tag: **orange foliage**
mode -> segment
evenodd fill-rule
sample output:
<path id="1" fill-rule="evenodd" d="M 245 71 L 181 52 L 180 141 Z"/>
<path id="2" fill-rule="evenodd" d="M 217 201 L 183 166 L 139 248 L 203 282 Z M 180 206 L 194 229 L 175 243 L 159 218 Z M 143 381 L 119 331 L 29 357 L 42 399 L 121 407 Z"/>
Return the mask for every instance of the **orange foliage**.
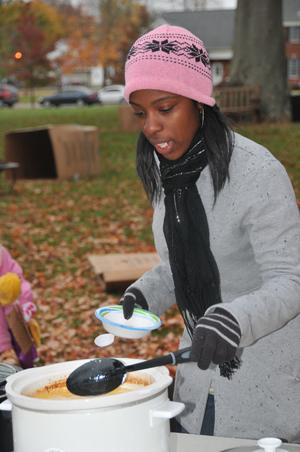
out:
<path id="1" fill-rule="evenodd" d="M 14 2 L 1 6 L 0 14 L 1 18 L 0 23 L 1 27 L 13 29 L 14 33 L 5 34 L 3 48 L 7 48 L 6 54 L 2 50 L 0 59 L 2 63 L 0 69 L 16 76 L 30 86 L 34 86 L 38 82 L 47 79 L 50 67 L 49 61 L 47 58 L 47 54 L 54 49 L 55 45 L 61 34 L 60 18 L 55 8 L 42 2 L 42 0 L 33 0 L 30 2 Z M 21 58 L 17 58 L 16 55 L 21 55 Z"/>
<path id="2" fill-rule="evenodd" d="M 103 0 L 99 2 L 100 4 L 100 23 L 93 17 L 82 14 L 80 8 L 73 8 L 65 18 L 65 30 L 66 40 L 69 50 L 60 60 L 62 71 L 64 73 L 69 73 L 77 69 L 86 69 L 92 66 L 101 66 L 105 69 L 112 68 L 115 75 L 114 81 L 122 82 L 122 75 L 125 58 L 131 44 L 140 33 L 143 28 L 147 26 L 149 19 L 148 13 L 144 6 L 138 4 L 131 0 Z"/>
<path id="3" fill-rule="evenodd" d="M 130 47 L 133 42 L 149 24 L 150 18 L 148 13 L 145 7 L 131 0 L 102 0 L 101 5 L 101 20 L 99 28 L 99 37 L 100 63 L 105 69 L 111 66 L 115 70 L 114 82 L 123 82 L 123 69 L 127 53 Z"/>
<path id="4" fill-rule="evenodd" d="M 81 14 L 80 9 L 73 9 L 72 13 L 66 17 L 65 27 L 66 41 L 68 48 L 68 52 L 60 58 L 61 67 L 62 73 L 70 73 L 77 69 L 82 69 L 98 65 L 98 52 L 95 43 L 95 37 L 97 26 L 94 18 L 92 17 Z"/>

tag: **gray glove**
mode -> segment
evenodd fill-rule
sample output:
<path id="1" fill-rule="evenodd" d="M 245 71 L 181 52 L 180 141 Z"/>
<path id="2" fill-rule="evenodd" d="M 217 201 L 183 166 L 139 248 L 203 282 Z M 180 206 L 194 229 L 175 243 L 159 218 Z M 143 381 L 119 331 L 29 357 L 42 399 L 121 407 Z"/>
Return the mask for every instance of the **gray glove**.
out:
<path id="1" fill-rule="evenodd" d="M 221 365 L 234 359 L 241 337 L 241 332 L 240 327 L 236 319 L 227 311 L 221 308 L 216 308 L 213 312 L 200 318 L 195 328 L 192 340 L 191 360 L 197 362 L 200 369 L 205 370 L 208 368 L 211 363 Z"/>
<path id="2" fill-rule="evenodd" d="M 140 290 L 136 288 L 132 287 L 129 287 L 125 292 L 121 298 L 120 303 L 123 307 L 123 314 L 125 319 L 128 319 L 132 317 L 133 311 L 135 307 L 139 307 L 143 309 L 148 310 L 149 308 L 146 300 L 144 296 Z"/>

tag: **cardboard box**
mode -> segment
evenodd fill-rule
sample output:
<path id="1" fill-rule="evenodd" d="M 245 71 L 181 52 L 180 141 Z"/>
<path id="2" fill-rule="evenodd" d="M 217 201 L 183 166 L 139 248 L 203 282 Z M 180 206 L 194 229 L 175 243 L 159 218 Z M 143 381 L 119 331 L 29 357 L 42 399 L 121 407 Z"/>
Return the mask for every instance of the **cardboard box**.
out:
<path id="1" fill-rule="evenodd" d="M 138 132 L 140 129 L 137 118 L 134 116 L 132 108 L 128 105 L 127 104 L 123 104 L 119 106 L 118 114 L 119 112 L 119 120 L 120 122 L 121 130 L 127 132 Z"/>
<path id="2" fill-rule="evenodd" d="M 64 125 L 48 125 L 32 128 L 17 129 L 6 134 L 5 139 L 5 158 L 9 161 L 17 162 L 20 165 L 16 171 L 16 177 L 20 179 L 53 178 L 57 178 L 61 180 L 77 177 L 82 177 L 92 175 L 98 175 L 100 171 L 99 146 L 98 138 L 99 132 L 97 127 L 66 124 Z"/>
<path id="3" fill-rule="evenodd" d="M 107 289 L 127 286 L 138 279 L 142 275 L 160 262 L 159 256 L 155 253 L 130 253 L 126 254 L 117 254 L 95 255 L 90 255 L 88 258 L 96 274 L 102 278 Z"/>
<path id="4" fill-rule="evenodd" d="M 25 354 L 29 351 L 34 343 L 26 323 L 22 314 L 21 309 L 18 305 L 14 305 L 10 313 L 6 315 L 6 319 L 13 336 L 15 340 L 20 348 L 21 352 Z"/>

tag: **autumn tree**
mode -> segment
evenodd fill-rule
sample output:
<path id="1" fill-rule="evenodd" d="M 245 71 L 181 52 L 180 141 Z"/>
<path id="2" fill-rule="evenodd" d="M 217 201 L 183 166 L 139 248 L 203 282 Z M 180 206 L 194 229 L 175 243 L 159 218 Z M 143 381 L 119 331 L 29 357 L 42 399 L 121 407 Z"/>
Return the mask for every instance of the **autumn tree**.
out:
<path id="1" fill-rule="evenodd" d="M 282 20 L 282 0 L 238 0 L 236 15 L 234 43 L 233 49 L 234 55 L 231 67 L 230 82 L 236 84 L 259 85 L 261 88 L 261 104 L 262 114 L 265 119 L 278 120 L 286 116 L 288 112 L 288 98 L 286 68 L 285 52 L 284 47 L 284 34 Z"/>
<path id="2" fill-rule="evenodd" d="M 61 35 L 60 19 L 55 9 L 40 0 L 33 0 L 29 2 L 16 1 L 1 5 L 0 18 L 1 16 L 1 31 L 3 26 L 4 30 L 10 29 L 10 33 L 4 37 L 4 44 L 1 48 L 1 60 L 0 65 L 2 72 L 8 76 L 12 76 L 22 83 L 24 87 L 29 87 L 32 99 L 32 103 L 34 103 L 34 87 L 44 84 L 48 82 L 51 69 L 51 65 L 47 56 L 49 52 L 53 50 L 57 41 Z"/>
<path id="3" fill-rule="evenodd" d="M 62 73 L 66 74 L 79 70 L 83 71 L 94 66 L 103 66 L 105 84 L 110 82 L 123 83 L 124 64 L 129 48 L 132 43 L 149 24 L 149 15 L 145 7 L 132 0 L 94 0 L 98 5 L 100 17 L 90 16 L 83 4 L 76 7 L 72 6 L 68 0 L 47 0 L 48 4 L 56 7 L 63 18 L 64 27 L 63 34 L 63 40 L 68 50 L 57 59 Z"/>
<path id="4" fill-rule="evenodd" d="M 12 63 L 14 54 L 16 50 L 14 46 L 12 38 L 14 35 L 15 26 L 17 22 L 20 13 L 19 8 L 16 4 L 0 4 L 0 79 L 9 76 L 9 67 Z"/>
<path id="5" fill-rule="evenodd" d="M 97 29 L 97 25 L 95 18 L 83 13 L 81 7 L 74 7 L 71 5 L 65 4 L 58 7 L 64 22 L 64 34 L 63 39 L 68 51 L 57 59 L 61 67 L 61 71 L 65 74 L 71 73 L 77 70 L 83 70 L 99 64 L 99 47 L 96 41 Z"/>
<path id="6" fill-rule="evenodd" d="M 145 7 L 131 0 L 99 0 L 100 18 L 98 37 L 99 60 L 104 70 L 104 75 L 105 83 L 110 81 L 123 83 L 123 70 L 126 56 L 130 46 L 141 33 L 149 25 L 150 17 Z"/>

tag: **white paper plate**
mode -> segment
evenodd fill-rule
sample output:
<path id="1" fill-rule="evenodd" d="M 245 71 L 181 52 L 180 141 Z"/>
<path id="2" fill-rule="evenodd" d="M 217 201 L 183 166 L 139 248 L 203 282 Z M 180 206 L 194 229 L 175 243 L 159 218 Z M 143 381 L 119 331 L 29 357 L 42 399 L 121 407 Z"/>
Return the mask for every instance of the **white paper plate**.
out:
<path id="1" fill-rule="evenodd" d="M 143 337 L 161 326 L 161 321 L 158 316 L 149 311 L 138 308 L 134 309 L 132 317 L 130 319 L 126 320 L 123 315 L 123 309 L 121 305 L 111 305 L 97 309 L 95 313 L 97 319 L 101 321 L 106 331 L 120 337 L 134 339 Z"/>

